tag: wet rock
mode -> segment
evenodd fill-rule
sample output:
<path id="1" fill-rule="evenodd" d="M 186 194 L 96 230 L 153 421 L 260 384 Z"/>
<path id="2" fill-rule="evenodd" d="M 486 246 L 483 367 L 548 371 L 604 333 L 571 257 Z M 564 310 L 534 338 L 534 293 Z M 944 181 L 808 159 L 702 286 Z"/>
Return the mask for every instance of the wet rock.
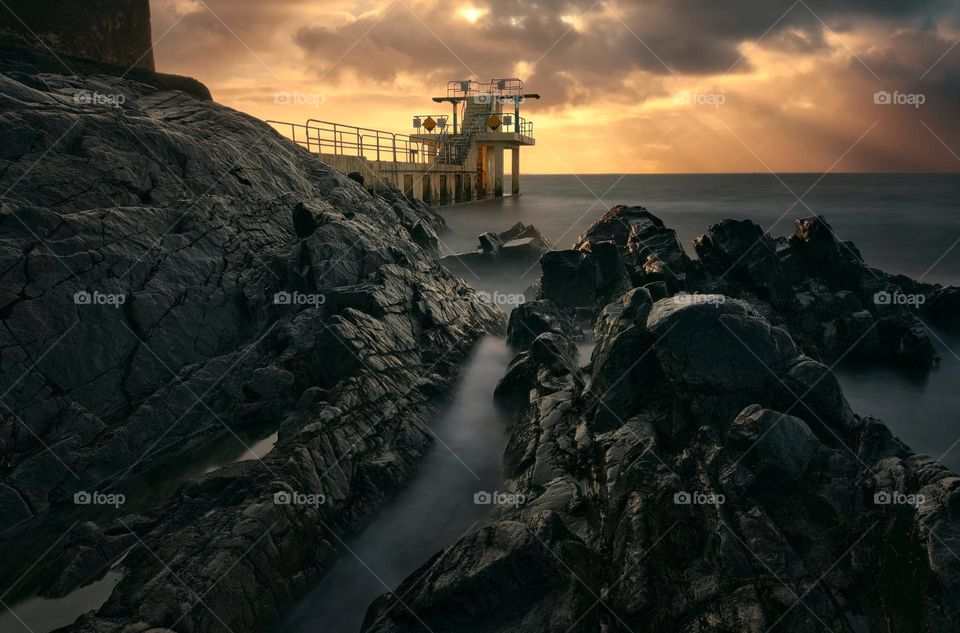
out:
<path id="1" fill-rule="evenodd" d="M 529 267 L 535 265 L 542 254 L 549 250 L 549 244 L 535 227 L 519 223 L 500 234 L 486 232 L 478 236 L 479 250 L 475 252 L 462 253 L 445 256 L 440 260 L 443 265 L 454 273 L 471 279 L 479 272 L 499 271 L 504 266 Z"/>
<path id="2" fill-rule="evenodd" d="M 745 302 L 718 295 L 685 295 L 661 300 L 654 304 L 647 319 L 647 328 L 659 341 L 655 346 L 660 362 L 671 381 L 679 387 L 715 393 L 764 390 L 788 362 L 799 356 L 796 347 L 786 331 L 772 326 Z"/>
<path id="3" fill-rule="evenodd" d="M 767 472 L 772 472 L 791 480 L 800 478 L 806 471 L 809 464 L 816 454 L 819 447 L 819 441 L 804 421 L 799 418 L 768 409 L 764 409 L 757 405 L 752 405 L 742 411 L 734 421 L 729 432 L 732 446 L 739 444 L 753 450 L 748 463 L 754 461 L 761 477 Z"/>
<path id="4" fill-rule="evenodd" d="M 953 286 L 936 289 L 926 300 L 925 307 L 925 313 L 937 324 L 956 331 L 960 330 L 960 288 Z"/>
<path id="5" fill-rule="evenodd" d="M 594 305 L 597 299 L 596 289 L 599 284 L 599 275 L 592 254 L 578 250 L 564 250 L 545 253 L 540 260 L 543 273 L 542 278 L 541 295 L 546 299 L 562 307 L 571 308 Z"/>
<path id="6" fill-rule="evenodd" d="M 31 573 L 18 587 L 36 586 L 37 578 L 58 578 L 54 592 L 66 593 L 92 568 L 116 557 L 112 543 L 144 542 L 123 560 L 124 577 L 107 603 L 73 628 L 85 631 L 269 629 L 335 559 L 332 532 L 349 536 L 411 475 L 432 440 L 427 428 L 477 337 L 501 330 L 504 314 L 434 262 L 430 237 L 444 226 L 436 214 L 390 190 L 375 196 L 252 118 L 217 104 L 108 75 L 32 74 L 15 60 L 0 57 L 0 135 L 19 139 L 17 153 L 8 153 L 0 178 L 5 195 L 0 222 L 3 293 L 0 378 L 12 416 L 0 421 L 3 467 L 0 488 L 0 548 L 18 555 L 2 558 L 0 574 L 8 587 L 26 570 Z M 279 432 L 277 444 L 263 459 L 235 462 L 187 480 L 183 464 L 202 456 L 223 436 L 250 428 Z M 123 492 L 132 508 L 76 507 L 72 495 L 79 491 Z M 88 538 L 58 538 L 52 513 L 93 523 Z M 74 102 L 78 89 L 126 96 L 120 108 Z M 325 504 L 305 507 L 274 503 L 278 490 L 325 496 Z M 207 608 L 183 610 L 204 590 Z M 155 489 L 147 476 L 157 472 L 171 478 Z M 113 522 L 133 512 L 149 515 L 145 521 Z"/>
<path id="7" fill-rule="evenodd" d="M 694 245 L 701 262 L 713 270 L 722 271 L 721 275 L 727 275 L 752 289 L 762 298 L 783 309 L 795 308 L 794 296 L 788 275 L 780 264 L 775 240 L 763 231 L 760 226 L 749 220 L 724 220 L 710 227 L 709 233 L 696 239 Z"/>
<path id="8" fill-rule="evenodd" d="M 604 308 L 596 324 L 597 346 L 591 366 L 582 370 L 565 361 L 563 334 L 544 333 L 516 357 L 498 391 L 513 392 L 513 423 L 505 459 L 506 490 L 525 497 L 521 506 L 497 508 L 492 531 L 509 523 L 519 533 L 535 529 L 543 507 L 574 536 L 581 560 L 593 560 L 590 577 L 569 562 L 560 570 L 527 550 L 522 539 L 493 539 L 482 531 L 460 540 L 407 579 L 402 586 L 440 625 L 463 629 L 466 588 L 475 586 L 477 565 L 523 555 L 530 568 L 504 566 L 517 581 L 550 572 L 557 577 L 541 584 L 552 597 L 537 593 L 533 608 L 570 596 L 569 589 L 578 579 L 607 609 L 589 627 L 695 633 L 706 631 L 847 630 L 852 615 L 871 630 L 952 632 L 960 621 L 960 560 L 947 554 L 960 546 L 960 521 L 954 513 L 960 478 L 902 445 L 881 422 L 854 415 L 829 368 L 799 353 L 787 332 L 772 325 L 744 301 L 708 295 L 683 295 L 652 302 L 646 289 L 635 289 Z M 366 620 L 382 632 L 411 630 L 411 620 L 386 596 L 375 603 Z M 535 631 L 522 609 L 503 617 L 467 612 L 492 630 Z M 576 630 L 580 602 L 572 598 L 558 625 Z M 484 575 L 500 600 L 500 586 L 517 588 L 491 568 Z M 917 507 L 887 501 L 922 494 L 925 503 Z M 632 370 L 650 361 L 650 373 Z M 921 583 L 903 583 L 904 578 L 928 579 Z M 796 608 L 799 590 L 806 608 Z"/>
<path id="9" fill-rule="evenodd" d="M 503 243 L 503 241 L 494 233 L 490 232 L 486 232 L 477 237 L 480 245 L 480 252 L 494 257 L 498 256 Z"/>
<path id="10" fill-rule="evenodd" d="M 583 584 L 593 577 L 596 566 L 603 563 L 551 513 L 543 513 L 532 525 L 507 519 L 479 530 L 427 563 L 393 593 L 384 595 L 369 608 L 362 630 L 371 633 L 399 633 L 425 630 L 509 632 L 560 631 L 584 632 L 598 630 L 595 595 L 599 588 Z"/>
<path id="11" fill-rule="evenodd" d="M 505 243 L 517 240 L 531 240 L 531 244 L 540 252 L 545 252 L 551 249 L 551 244 L 534 225 L 527 225 L 519 222 L 497 236 Z"/>
<path id="12" fill-rule="evenodd" d="M 516 307 L 510 314 L 507 329 L 507 343 L 516 350 L 521 350 L 531 343 L 538 336 L 544 332 L 567 333 L 571 332 L 573 327 L 568 318 L 549 301 L 539 300 L 526 302 Z"/>

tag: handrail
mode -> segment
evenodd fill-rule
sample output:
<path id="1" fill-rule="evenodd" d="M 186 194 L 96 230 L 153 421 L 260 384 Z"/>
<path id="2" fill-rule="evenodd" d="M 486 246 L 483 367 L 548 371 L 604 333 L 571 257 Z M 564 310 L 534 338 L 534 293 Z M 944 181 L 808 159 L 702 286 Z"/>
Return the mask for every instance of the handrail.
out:
<path id="1" fill-rule="evenodd" d="M 341 124 L 313 119 L 309 119 L 306 124 L 302 124 L 271 120 L 266 122 L 314 155 L 326 154 L 344 156 L 357 156 L 370 160 L 427 164 L 439 162 L 443 154 L 440 150 L 449 143 L 447 134 L 441 134 L 430 140 L 416 139 L 408 135 L 361 127 Z"/>
<path id="2" fill-rule="evenodd" d="M 485 124 L 490 112 L 488 107 L 486 112 L 472 115 L 471 120 L 464 121 L 458 134 L 449 134 L 449 126 L 443 126 L 437 134 L 431 134 L 429 139 L 413 137 L 409 135 L 309 118 L 305 124 L 300 124 L 271 120 L 266 122 L 278 129 L 285 129 L 289 138 L 312 154 L 327 154 L 345 156 L 359 156 L 369 160 L 429 164 L 463 165 L 475 136 L 490 130 Z M 503 131 L 510 131 L 529 137 L 533 137 L 533 122 L 520 117 L 514 117 L 510 126 L 504 126 Z"/>
<path id="3" fill-rule="evenodd" d="M 455 80 L 447 82 L 447 97 L 452 98 L 473 96 L 482 94 L 505 95 L 522 95 L 524 91 L 521 78 L 507 78 L 493 79 L 489 82 L 483 83 L 471 80 Z"/>

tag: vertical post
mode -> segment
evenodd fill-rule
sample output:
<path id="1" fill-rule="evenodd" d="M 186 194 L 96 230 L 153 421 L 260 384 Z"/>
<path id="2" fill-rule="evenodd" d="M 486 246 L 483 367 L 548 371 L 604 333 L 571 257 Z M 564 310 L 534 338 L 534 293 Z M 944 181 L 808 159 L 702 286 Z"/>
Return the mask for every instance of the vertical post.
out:
<path id="1" fill-rule="evenodd" d="M 520 159 L 519 147 L 511 148 L 512 160 L 512 187 L 511 191 L 512 195 L 519 195 L 520 191 L 519 184 L 519 177 L 520 171 L 519 167 Z"/>
<path id="2" fill-rule="evenodd" d="M 495 173 L 494 190 L 495 197 L 503 197 L 504 158 L 504 145 L 496 145 L 494 151 L 494 169 Z"/>
<path id="3" fill-rule="evenodd" d="M 521 96 L 519 95 L 514 95 L 514 132 L 520 132 L 520 107 L 519 107 Z"/>
<path id="4" fill-rule="evenodd" d="M 457 105 L 458 105 L 456 101 L 451 101 L 453 113 L 452 114 L 452 133 L 457 135 L 457 119 L 458 115 L 457 110 Z"/>

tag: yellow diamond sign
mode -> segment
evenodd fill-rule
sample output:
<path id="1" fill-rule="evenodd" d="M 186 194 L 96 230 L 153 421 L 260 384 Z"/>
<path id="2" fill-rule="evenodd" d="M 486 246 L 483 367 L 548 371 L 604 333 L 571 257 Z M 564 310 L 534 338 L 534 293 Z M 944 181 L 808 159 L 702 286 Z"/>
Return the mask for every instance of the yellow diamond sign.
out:
<path id="1" fill-rule="evenodd" d="M 437 127 L 437 122 L 433 118 L 428 116 L 423 123 L 423 127 L 429 132 L 430 132 Z"/>
<path id="2" fill-rule="evenodd" d="M 491 115 L 485 122 L 488 127 L 495 130 L 500 127 L 502 123 L 499 117 L 495 115 Z"/>

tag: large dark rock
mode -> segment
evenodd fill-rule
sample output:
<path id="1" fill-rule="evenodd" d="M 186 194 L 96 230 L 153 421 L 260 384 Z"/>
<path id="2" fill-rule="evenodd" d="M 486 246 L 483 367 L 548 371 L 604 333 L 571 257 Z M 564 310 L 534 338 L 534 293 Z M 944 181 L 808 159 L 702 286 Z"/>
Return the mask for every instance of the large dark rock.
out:
<path id="1" fill-rule="evenodd" d="M 564 250 L 545 253 L 540 259 L 542 271 L 541 292 L 542 297 L 562 307 L 571 308 L 594 305 L 598 299 L 597 291 L 600 281 L 599 273 L 591 253 L 578 250 Z"/>
<path id="2" fill-rule="evenodd" d="M 666 227 L 662 221 L 644 208 L 619 205 L 613 208 L 603 216 L 580 237 L 574 248 L 590 252 L 595 245 L 604 242 L 613 242 L 622 252 L 634 286 L 662 280 L 674 292 L 687 289 L 687 278 L 690 262 L 674 231 Z"/>
<path id="3" fill-rule="evenodd" d="M 544 333 L 516 358 L 498 391 L 511 392 L 514 420 L 505 457 L 505 489 L 524 498 L 521 504 L 497 507 L 491 525 L 444 550 L 401 584 L 412 612 L 429 614 L 428 625 L 451 630 L 534 631 L 627 630 L 663 633 L 890 630 L 912 633 L 948 633 L 960 627 L 960 538 L 960 479 L 928 457 L 912 454 L 881 422 L 853 415 L 830 369 L 799 353 L 788 334 L 770 323 L 744 301 L 707 295 L 681 295 L 653 303 L 645 289 L 634 289 L 604 309 L 596 326 L 598 345 L 589 369 L 577 369 L 569 361 L 562 333 Z M 409 614 L 386 595 L 373 605 L 366 621 L 379 633 L 416 630 Z M 479 590 L 481 581 L 497 600 L 514 606 L 511 592 L 530 592 L 531 607 L 487 614 L 466 601 Z M 555 537 L 542 536 L 542 550 L 531 551 L 524 536 L 541 530 L 545 516 L 566 529 L 549 531 L 568 540 L 562 555 Z M 585 605 L 576 587 L 595 598 Z M 630 362 L 648 367 L 635 373 Z"/>
<path id="4" fill-rule="evenodd" d="M 477 531 L 440 554 L 392 593 L 382 596 L 369 608 L 362 630 L 366 632 L 476 631 L 508 633 L 519 631 L 589 632 L 598 630 L 600 618 L 596 611 L 590 614 L 600 587 L 587 585 L 603 562 L 552 513 L 547 510 L 529 522 L 503 521 Z M 440 594 L 433 591 L 438 585 L 450 589 Z"/>
<path id="5" fill-rule="evenodd" d="M 448 255 L 439 261 L 452 272 L 466 278 L 473 279 L 480 273 L 501 273 L 505 267 L 512 267 L 521 270 L 535 266 L 541 255 L 550 249 L 550 245 L 535 227 L 518 223 L 502 233 L 485 232 L 478 237 L 479 247 L 478 251 Z"/>
<path id="6" fill-rule="evenodd" d="M 952 330 L 960 331 L 960 288 L 953 286 L 936 289 L 925 301 L 925 313 L 937 324 Z"/>
<path id="7" fill-rule="evenodd" d="M 20 59 L 0 59 L 0 185 L 5 193 L 0 214 L 0 320 L 0 381 L 5 407 L 0 426 L 1 581 L 17 593 L 64 594 L 135 542 L 120 568 L 125 576 L 103 608 L 82 618 L 74 630 L 105 632 L 171 628 L 178 631 L 268 630 L 334 560 L 336 535 L 349 535 L 412 474 L 432 439 L 428 427 L 475 339 L 502 328 L 503 313 L 432 261 L 430 233 L 440 226 L 435 215 L 402 197 L 373 197 L 356 182 L 326 166 L 258 120 L 210 102 L 104 74 L 91 77 L 36 72 Z M 278 433 L 276 445 L 260 459 L 223 464 L 207 474 L 189 468 L 226 439 L 260 437 Z M 125 494 L 125 505 L 77 505 L 74 495 L 86 491 Z M 79 90 L 125 95 L 118 106 L 73 101 Z M 277 493 L 323 495 L 320 505 L 277 504 Z M 73 521 L 85 528 L 60 539 Z M 188 608 L 202 592 L 204 607 Z"/>
<path id="8" fill-rule="evenodd" d="M 710 227 L 709 233 L 696 239 L 694 245 L 701 263 L 715 271 L 721 271 L 721 276 L 729 276 L 754 291 L 762 298 L 782 309 L 790 309 L 796 306 L 790 280 L 779 260 L 776 242 L 760 226 L 749 220 L 724 220 Z"/>
<path id="9" fill-rule="evenodd" d="M 507 343 L 516 350 L 522 350 L 541 334 L 545 332 L 570 333 L 573 329 L 573 325 L 562 311 L 548 301 L 542 300 L 524 302 L 511 311 L 507 327 Z"/>
<path id="10" fill-rule="evenodd" d="M 717 292 L 748 301 L 772 321 L 787 326 L 802 348 L 809 354 L 830 362 L 845 358 L 929 369 L 935 358 L 933 346 L 917 314 L 925 295 L 934 287 L 867 267 L 855 245 L 838 239 L 824 217 L 816 216 L 797 220 L 795 233 L 788 238 L 773 239 L 752 221 L 725 220 L 711 227 L 709 233 L 695 240 L 699 272 L 697 284 L 702 291 Z"/>
<path id="11" fill-rule="evenodd" d="M 750 454 L 746 463 L 754 468 L 759 476 L 769 476 L 774 473 L 790 480 L 798 479 L 805 473 L 811 461 L 817 453 L 820 443 L 809 427 L 802 419 L 767 409 L 763 409 L 758 405 L 751 405 L 743 410 L 734 421 L 730 429 L 730 445 L 741 444 Z"/>

